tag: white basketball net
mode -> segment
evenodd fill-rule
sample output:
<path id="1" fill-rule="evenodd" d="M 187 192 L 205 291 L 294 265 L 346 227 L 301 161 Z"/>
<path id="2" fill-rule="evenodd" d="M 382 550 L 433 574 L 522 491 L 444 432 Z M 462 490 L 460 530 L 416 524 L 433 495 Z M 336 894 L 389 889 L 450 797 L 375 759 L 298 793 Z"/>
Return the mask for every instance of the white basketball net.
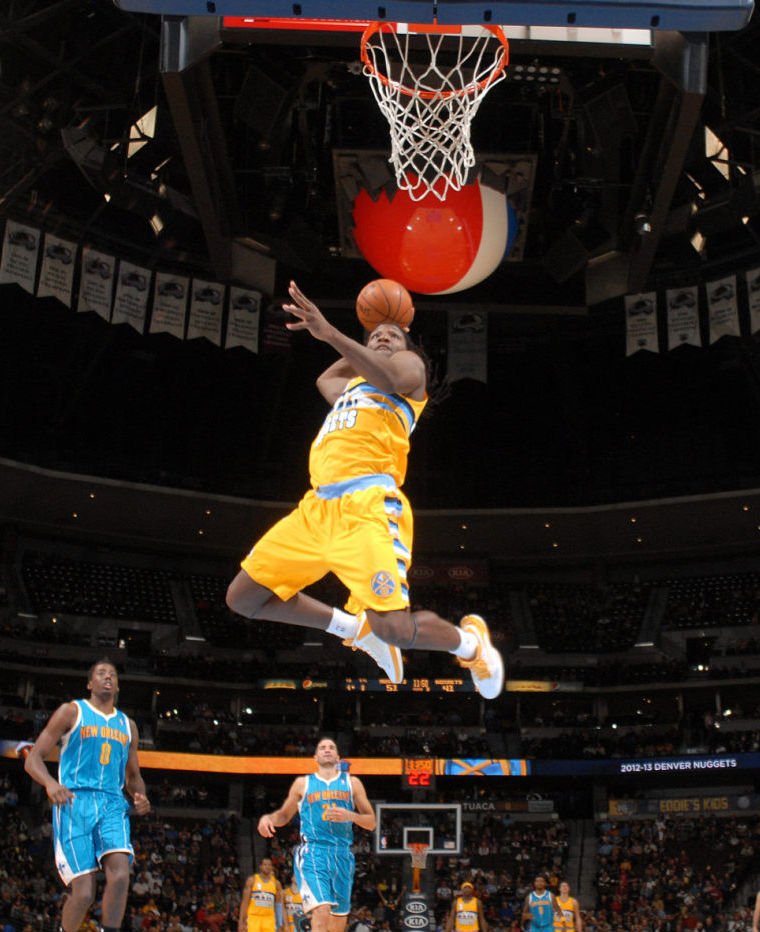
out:
<path id="1" fill-rule="evenodd" d="M 429 845 L 415 843 L 408 846 L 413 868 L 417 868 L 421 870 L 425 869 Z"/>
<path id="2" fill-rule="evenodd" d="M 400 34 L 392 23 L 370 23 L 362 38 L 362 60 L 376 100 L 390 127 L 391 157 L 398 185 L 415 202 L 432 193 L 443 202 L 449 190 L 459 191 L 468 181 L 476 160 L 470 139 L 471 123 L 485 94 L 503 78 L 508 60 L 508 42 L 499 26 L 467 27 L 467 34 L 456 34 L 457 49 L 453 52 L 451 35 L 443 32 L 444 27 L 417 26 Z"/>

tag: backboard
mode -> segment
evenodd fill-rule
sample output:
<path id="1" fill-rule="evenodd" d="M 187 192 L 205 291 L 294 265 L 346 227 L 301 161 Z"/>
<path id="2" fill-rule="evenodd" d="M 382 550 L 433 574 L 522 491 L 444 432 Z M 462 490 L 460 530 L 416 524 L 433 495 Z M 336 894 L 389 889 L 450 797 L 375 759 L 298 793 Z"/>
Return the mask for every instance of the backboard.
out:
<path id="1" fill-rule="evenodd" d="M 752 0 L 662 0 L 657 4 L 639 0 L 580 0 L 559 3 L 554 0 L 500 0 L 486 5 L 467 0 L 388 0 L 380 6 L 368 0 L 353 0 L 350 11 L 363 23 L 383 19 L 397 22 L 455 24 L 497 23 L 501 24 L 655 29 L 697 31 L 728 31 L 741 29 L 749 21 L 754 5 Z M 199 16 L 250 17 L 251 0 L 114 0 L 115 6 L 128 11 L 177 16 Z M 257 10 L 261 17 L 308 21 L 343 20 L 346 10 L 345 0 L 262 0 Z"/>
<path id="2" fill-rule="evenodd" d="M 409 844 L 422 843 L 430 845 L 428 855 L 455 855 L 461 852 L 461 839 L 462 817 L 461 806 L 457 804 L 402 804 L 376 803 L 375 855 L 409 855 Z"/>

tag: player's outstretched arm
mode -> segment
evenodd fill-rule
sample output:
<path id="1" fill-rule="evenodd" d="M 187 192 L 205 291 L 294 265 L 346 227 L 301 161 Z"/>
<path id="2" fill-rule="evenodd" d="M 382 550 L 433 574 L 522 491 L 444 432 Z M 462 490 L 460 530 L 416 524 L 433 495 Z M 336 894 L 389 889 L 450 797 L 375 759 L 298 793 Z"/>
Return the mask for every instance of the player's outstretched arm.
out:
<path id="1" fill-rule="evenodd" d="M 301 776 L 294 780 L 286 797 L 280 808 L 268 814 L 262 815 L 258 823 L 258 830 L 261 835 L 268 838 L 273 836 L 277 828 L 286 825 L 295 814 L 305 791 L 305 777 Z"/>
<path id="2" fill-rule="evenodd" d="M 51 803 L 55 805 L 67 805 L 73 800 L 74 795 L 69 789 L 58 782 L 50 773 L 45 762 L 46 758 L 58 744 L 61 739 L 75 724 L 77 713 L 76 703 L 70 702 L 62 705 L 55 711 L 33 745 L 27 753 L 24 766 L 27 773 L 37 782 L 43 786 Z"/>
<path id="3" fill-rule="evenodd" d="M 136 723 L 130 719 L 131 740 L 129 752 L 125 770 L 125 783 L 127 791 L 132 797 L 137 815 L 146 815 L 150 810 L 151 806 L 147 796 L 146 786 L 140 771 L 137 749 L 139 745 L 139 733 Z"/>
<path id="4" fill-rule="evenodd" d="M 417 354 L 405 349 L 390 356 L 372 350 L 347 336 L 328 322 L 317 306 L 302 293 L 295 283 L 291 281 L 289 291 L 293 304 L 283 304 L 283 309 L 299 319 L 285 324 L 289 330 L 307 330 L 316 338 L 331 345 L 349 365 L 372 385 L 383 392 L 412 394 L 425 386 L 426 375 L 423 361 Z"/>

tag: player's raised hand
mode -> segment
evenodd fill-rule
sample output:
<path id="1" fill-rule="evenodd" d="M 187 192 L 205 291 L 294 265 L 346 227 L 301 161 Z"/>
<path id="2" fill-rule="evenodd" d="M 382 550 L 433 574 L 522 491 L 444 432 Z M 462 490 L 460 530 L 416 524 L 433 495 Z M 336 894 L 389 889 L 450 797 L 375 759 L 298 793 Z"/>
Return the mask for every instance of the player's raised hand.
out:
<path id="1" fill-rule="evenodd" d="M 266 838 L 270 838 L 273 837 L 276 831 L 276 827 L 269 815 L 262 815 L 258 823 L 258 830 L 259 834 Z"/>
<path id="2" fill-rule="evenodd" d="M 133 800 L 136 813 L 139 815 L 145 815 L 151 810 L 151 804 L 146 796 L 136 791 L 133 796 Z"/>
<path id="3" fill-rule="evenodd" d="M 299 319 L 286 323 L 286 328 L 293 331 L 307 329 L 315 338 L 325 341 L 334 329 L 325 318 L 319 308 L 302 293 L 294 281 L 291 281 L 288 290 L 293 303 L 282 305 L 283 309 Z"/>
<path id="4" fill-rule="evenodd" d="M 56 782 L 51 785 L 46 787 L 46 791 L 48 798 L 53 805 L 69 805 L 76 796 L 71 790 L 59 783 Z"/>

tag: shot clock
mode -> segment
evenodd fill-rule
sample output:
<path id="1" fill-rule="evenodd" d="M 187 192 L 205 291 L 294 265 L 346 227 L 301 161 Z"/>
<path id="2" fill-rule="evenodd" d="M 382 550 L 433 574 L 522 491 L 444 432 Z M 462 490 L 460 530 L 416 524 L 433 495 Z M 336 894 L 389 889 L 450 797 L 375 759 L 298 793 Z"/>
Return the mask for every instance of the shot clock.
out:
<path id="1" fill-rule="evenodd" d="M 402 775 L 402 788 L 412 790 L 418 789 L 429 790 L 435 790 L 435 761 L 431 758 L 405 758 L 403 762 Z"/>

